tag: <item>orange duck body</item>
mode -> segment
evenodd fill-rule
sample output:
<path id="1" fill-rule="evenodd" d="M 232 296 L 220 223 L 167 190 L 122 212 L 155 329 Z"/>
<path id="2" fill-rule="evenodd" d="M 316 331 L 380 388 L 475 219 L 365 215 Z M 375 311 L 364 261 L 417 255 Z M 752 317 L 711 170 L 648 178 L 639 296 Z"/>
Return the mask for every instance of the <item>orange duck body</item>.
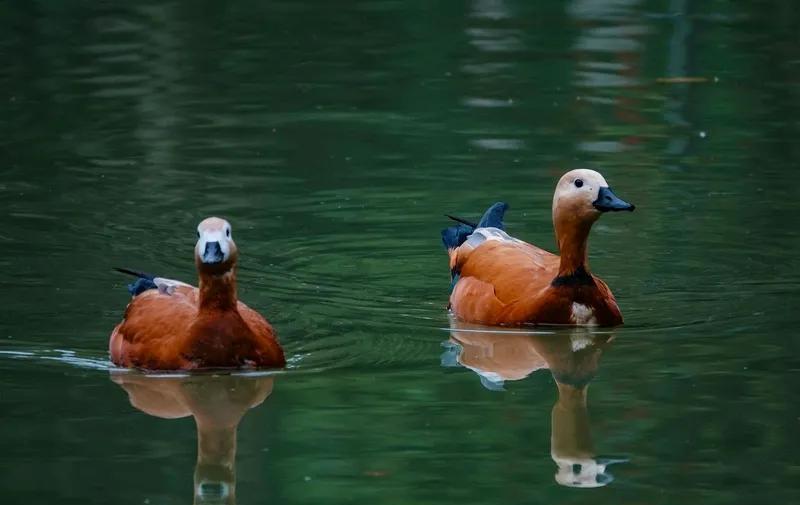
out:
<path id="1" fill-rule="evenodd" d="M 198 242 L 195 255 L 200 281 L 199 288 L 179 282 L 123 270 L 140 278 L 129 287 L 134 296 L 127 308 L 123 320 L 114 329 L 110 337 L 109 348 L 112 362 L 119 366 L 156 370 L 187 370 L 209 368 L 280 367 L 285 365 L 285 357 L 271 325 L 259 314 L 236 299 L 235 265 L 238 251 L 230 236 L 230 225 L 218 218 L 208 218 L 198 228 Z"/>
<path id="2" fill-rule="evenodd" d="M 616 197 L 599 173 L 589 170 L 574 170 L 563 176 L 556 189 L 553 205 L 553 217 L 561 257 L 510 236 L 503 229 L 502 217 L 507 207 L 505 203 L 496 203 L 486 212 L 480 222 L 475 224 L 456 218 L 461 224 L 444 230 L 442 236 L 450 257 L 450 267 L 454 282 L 450 300 L 450 308 L 455 316 L 466 322 L 494 325 L 549 324 L 614 326 L 624 322 L 616 301 L 607 285 L 588 271 L 587 242 L 591 226 L 602 212 L 613 210 L 633 210 L 633 206 Z"/>

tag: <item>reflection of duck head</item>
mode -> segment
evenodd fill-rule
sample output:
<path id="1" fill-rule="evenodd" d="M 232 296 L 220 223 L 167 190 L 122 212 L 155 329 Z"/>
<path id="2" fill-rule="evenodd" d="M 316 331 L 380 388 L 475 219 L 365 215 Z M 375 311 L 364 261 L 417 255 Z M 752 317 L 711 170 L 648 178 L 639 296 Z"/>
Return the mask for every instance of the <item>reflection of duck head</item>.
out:
<path id="1" fill-rule="evenodd" d="M 589 328 L 578 328 L 546 333 L 533 333 L 519 330 L 492 328 L 464 323 L 453 319 L 451 323 L 451 337 L 448 343 L 449 349 L 442 357 L 443 365 L 459 365 L 471 369 L 479 375 L 484 386 L 492 390 L 502 390 L 505 381 L 521 380 L 539 369 L 549 369 L 557 384 L 558 398 L 552 410 L 551 455 L 559 468 L 555 476 L 557 484 L 573 487 L 599 487 L 610 483 L 614 478 L 606 472 L 607 465 L 622 461 L 595 458 L 587 407 L 587 392 L 589 384 L 596 374 L 603 351 L 612 338 L 609 334 L 596 334 Z"/>
<path id="2" fill-rule="evenodd" d="M 558 467 L 555 477 L 557 483 L 570 487 L 602 487 L 613 481 L 613 476 L 605 470 L 610 464 L 628 461 L 624 459 L 597 458 L 592 440 L 587 404 L 587 395 L 588 383 L 580 387 L 557 382 L 559 397 L 552 409 L 551 424 L 551 457 Z"/>
<path id="3" fill-rule="evenodd" d="M 246 412 L 262 403 L 272 393 L 273 377 L 262 375 L 219 375 L 155 376 L 126 371 L 120 373 L 112 372 L 111 379 L 125 389 L 133 406 L 149 415 L 167 419 L 193 416 L 197 427 L 198 452 L 194 478 L 194 504 L 235 504 L 235 477 L 236 431 L 239 423 Z"/>

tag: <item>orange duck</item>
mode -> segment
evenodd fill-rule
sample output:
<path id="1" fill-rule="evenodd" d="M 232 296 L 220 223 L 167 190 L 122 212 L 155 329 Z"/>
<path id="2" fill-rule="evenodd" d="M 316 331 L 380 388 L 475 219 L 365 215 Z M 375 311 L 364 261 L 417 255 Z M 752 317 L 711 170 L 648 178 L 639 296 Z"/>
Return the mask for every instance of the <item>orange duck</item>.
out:
<path id="1" fill-rule="evenodd" d="M 181 282 L 123 269 L 116 270 L 139 277 L 136 282 L 128 286 L 133 297 L 126 309 L 123 320 L 113 329 L 109 344 L 111 359 L 118 366 L 158 370 L 184 370 L 209 368 L 256 367 L 280 367 L 285 365 L 285 358 L 271 325 L 258 313 L 237 300 L 235 271 L 238 252 L 232 237 L 230 224 L 222 218 L 210 217 L 198 224 L 195 262 L 199 276 L 199 289 Z"/>
<path id="2" fill-rule="evenodd" d="M 614 326 L 622 323 L 623 319 L 614 296 L 604 282 L 589 272 L 587 258 L 587 242 L 591 227 L 602 213 L 610 211 L 634 211 L 634 206 L 620 199 L 614 194 L 601 174 L 592 170 L 580 169 L 567 172 L 558 182 L 553 199 L 552 214 L 560 257 L 509 235 L 504 230 L 502 219 L 508 205 L 500 201 L 490 207 L 477 224 L 449 216 L 459 223 L 442 231 L 442 239 L 449 253 L 452 284 L 449 308 L 460 319 L 467 322 L 495 325 L 549 324 Z"/>

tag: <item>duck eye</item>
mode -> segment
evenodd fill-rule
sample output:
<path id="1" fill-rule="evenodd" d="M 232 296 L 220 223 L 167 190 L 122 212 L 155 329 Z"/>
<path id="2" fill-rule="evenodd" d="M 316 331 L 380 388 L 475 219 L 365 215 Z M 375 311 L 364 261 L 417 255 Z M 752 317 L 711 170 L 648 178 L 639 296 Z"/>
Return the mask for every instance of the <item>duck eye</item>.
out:
<path id="1" fill-rule="evenodd" d="M 231 232 L 230 228 L 227 228 L 226 231 L 226 236 L 229 237 L 231 236 Z"/>
<path id="2" fill-rule="evenodd" d="M 574 182 L 574 184 L 576 187 L 581 188 L 583 185 L 584 184 L 582 180 L 580 179 L 576 179 Z"/>
<path id="3" fill-rule="evenodd" d="M 196 233 L 198 240 L 200 237 L 200 232 L 198 229 Z"/>

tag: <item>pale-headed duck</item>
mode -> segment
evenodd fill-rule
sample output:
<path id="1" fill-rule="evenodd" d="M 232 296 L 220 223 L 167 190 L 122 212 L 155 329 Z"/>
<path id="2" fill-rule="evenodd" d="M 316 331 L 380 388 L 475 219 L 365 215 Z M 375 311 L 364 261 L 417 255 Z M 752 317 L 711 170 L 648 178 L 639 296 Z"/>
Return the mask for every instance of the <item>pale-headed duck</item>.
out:
<path id="1" fill-rule="evenodd" d="M 202 221 L 197 228 L 197 241 L 194 253 L 196 266 L 199 276 L 199 288 L 181 282 L 123 269 L 117 269 L 140 277 L 128 287 L 133 296 L 126 309 L 123 320 L 113 329 L 109 344 L 111 359 L 118 366 L 157 370 L 184 370 L 210 368 L 281 367 L 285 365 L 284 354 L 271 325 L 257 312 L 237 300 L 236 269 L 238 250 L 232 237 L 230 224 L 223 219 L 211 217 Z"/>
<path id="2" fill-rule="evenodd" d="M 587 258 L 587 241 L 592 226 L 603 213 L 611 211 L 632 211 L 635 207 L 617 197 L 601 174 L 593 170 L 579 169 L 564 174 L 557 184 L 553 200 L 552 215 L 560 256 L 510 236 L 504 230 L 502 218 L 508 205 L 499 202 L 490 207 L 478 223 L 450 217 L 461 223 L 442 230 L 442 239 L 449 254 L 452 285 L 449 309 L 463 321 L 492 325 L 548 324 L 616 326 L 624 321 L 612 292 L 604 282 L 590 273 Z"/>

